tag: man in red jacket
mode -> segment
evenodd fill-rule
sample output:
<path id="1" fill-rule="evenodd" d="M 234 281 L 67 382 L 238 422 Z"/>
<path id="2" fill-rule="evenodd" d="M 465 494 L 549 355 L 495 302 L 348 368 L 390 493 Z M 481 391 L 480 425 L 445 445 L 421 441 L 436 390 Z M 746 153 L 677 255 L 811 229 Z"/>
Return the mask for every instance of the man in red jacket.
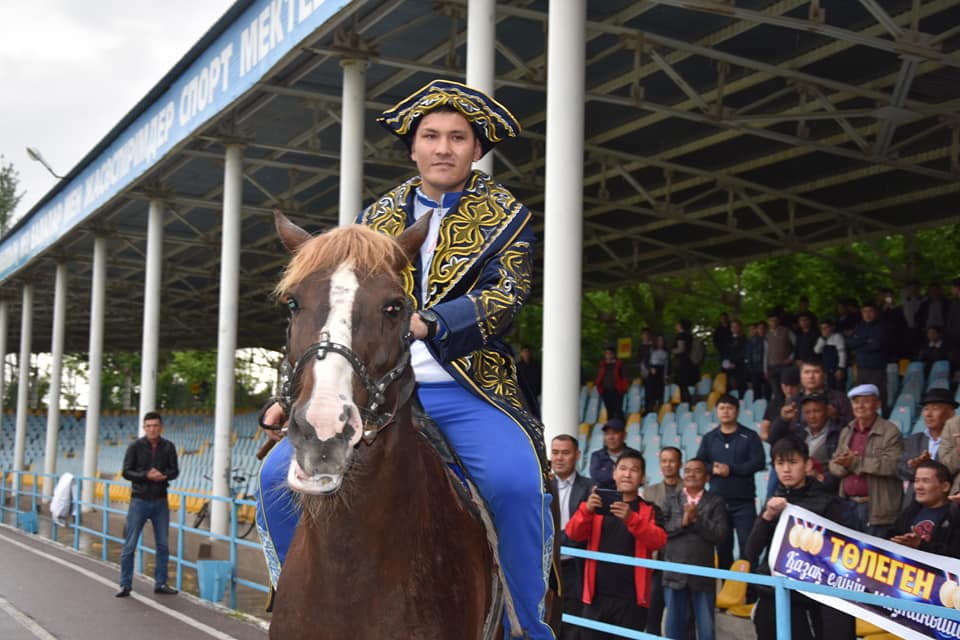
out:
<path id="1" fill-rule="evenodd" d="M 600 363 L 596 380 L 596 387 L 606 407 L 608 420 L 616 418 L 625 422 L 623 410 L 623 397 L 629 386 L 629 380 L 623 375 L 622 362 L 617 358 L 615 348 L 611 346 L 606 348 L 603 359 Z"/>
<path id="2" fill-rule="evenodd" d="M 603 500 L 595 488 L 587 500 L 581 504 L 566 526 L 566 534 L 571 540 L 588 542 L 587 550 L 648 559 L 666 544 L 667 537 L 663 527 L 663 518 L 659 508 L 639 497 L 638 491 L 645 478 L 644 460 L 638 452 L 628 449 L 619 457 L 614 472 L 614 479 L 620 499 L 609 505 L 609 514 L 603 514 Z M 583 599 L 584 604 L 583 617 L 629 629 L 644 630 L 650 598 L 650 569 L 587 559 L 585 563 Z M 585 629 L 581 636 L 585 640 L 612 638 L 616 636 Z"/>

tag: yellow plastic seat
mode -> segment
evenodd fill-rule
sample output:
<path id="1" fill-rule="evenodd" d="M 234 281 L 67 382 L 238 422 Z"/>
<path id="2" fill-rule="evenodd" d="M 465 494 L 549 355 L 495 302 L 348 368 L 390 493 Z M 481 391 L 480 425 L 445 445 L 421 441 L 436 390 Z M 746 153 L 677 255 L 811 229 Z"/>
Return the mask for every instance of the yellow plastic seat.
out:
<path id="1" fill-rule="evenodd" d="M 727 378 L 726 373 L 721 372 L 714 378 L 712 386 L 712 391 L 718 392 L 721 395 L 727 392 Z"/>
<path id="2" fill-rule="evenodd" d="M 755 603 L 745 604 L 735 605 L 727 609 L 727 613 L 737 617 L 746 618 L 751 618 Z"/>
<path id="3" fill-rule="evenodd" d="M 706 407 L 708 411 L 712 411 L 715 406 L 717 401 L 722 394 L 721 394 L 716 391 L 711 391 L 708 396 L 706 402 Z"/>
<path id="4" fill-rule="evenodd" d="M 881 632 L 883 633 L 873 634 L 865 637 L 864 640 L 902 640 L 902 637 L 891 633 L 885 632 Z"/>
<path id="5" fill-rule="evenodd" d="M 738 605 L 744 605 L 746 600 L 747 583 L 729 579 L 724 582 L 722 587 L 716 598 L 716 607 L 720 609 L 729 609 Z M 730 567 L 730 571 L 745 573 L 750 573 L 750 563 L 746 560 L 741 559 L 734 562 Z"/>
<path id="6" fill-rule="evenodd" d="M 855 626 L 857 637 L 864 637 L 872 635 L 887 633 L 882 629 L 865 620 L 857 618 Z"/>
<path id="7" fill-rule="evenodd" d="M 673 390 L 673 394 L 670 401 L 671 404 L 679 404 L 682 400 L 682 398 L 679 385 L 676 385 Z"/>
<path id="8" fill-rule="evenodd" d="M 672 406 L 669 404 L 664 404 L 660 409 L 658 416 L 658 423 L 662 423 L 666 414 L 672 413 Z"/>

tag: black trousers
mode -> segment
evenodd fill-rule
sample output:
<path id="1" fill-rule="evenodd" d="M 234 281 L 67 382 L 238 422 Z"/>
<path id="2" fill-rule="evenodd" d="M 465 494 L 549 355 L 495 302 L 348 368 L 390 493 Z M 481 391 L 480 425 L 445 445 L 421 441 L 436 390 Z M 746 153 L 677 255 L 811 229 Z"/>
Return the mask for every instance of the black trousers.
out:
<path id="1" fill-rule="evenodd" d="M 583 617 L 632 630 L 644 631 L 646 627 L 647 609 L 638 605 L 635 599 L 635 594 L 631 593 L 629 598 L 622 598 L 605 595 L 595 595 L 593 604 L 584 605 Z M 619 636 L 581 627 L 581 640 L 620 640 Z"/>
<path id="2" fill-rule="evenodd" d="M 791 639 L 796 640 L 854 640 L 856 636 L 854 617 L 815 601 L 799 593 L 791 592 Z M 754 624 L 758 640 L 776 640 L 778 636 L 776 630 L 775 598 L 773 591 L 764 589 L 759 595 L 754 613 Z"/>
<path id="3" fill-rule="evenodd" d="M 623 395 L 614 390 L 615 391 L 603 391 L 601 396 L 607 411 L 607 419 L 618 418 L 623 421 L 625 421 L 623 410 Z"/>
<path id="4" fill-rule="evenodd" d="M 582 616 L 583 605 L 582 600 L 582 560 L 572 558 L 560 560 L 560 573 L 563 587 L 562 608 L 564 613 L 577 616 Z M 562 624 L 560 633 L 559 640 L 580 640 L 582 628 L 571 624 Z"/>

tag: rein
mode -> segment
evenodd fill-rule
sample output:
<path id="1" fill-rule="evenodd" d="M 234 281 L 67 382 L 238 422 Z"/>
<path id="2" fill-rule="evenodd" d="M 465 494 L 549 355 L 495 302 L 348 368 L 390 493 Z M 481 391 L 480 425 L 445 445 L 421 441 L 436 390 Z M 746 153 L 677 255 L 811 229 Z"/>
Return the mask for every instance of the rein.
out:
<path id="1" fill-rule="evenodd" d="M 378 434 L 395 422 L 396 413 L 401 403 L 401 393 L 397 394 L 393 408 L 386 412 L 383 406 L 386 401 L 386 390 L 401 377 L 410 365 L 410 343 L 412 334 L 406 331 L 401 339 L 402 349 L 400 359 L 395 366 L 378 379 L 372 377 L 367 368 L 354 351 L 345 345 L 331 341 L 327 332 L 323 331 L 320 335 L 320 341 L 307 347 L 297 361 L 289 377 L 288 381 L 284 383 L 280 400 L 288 416 L 294 397 L 299 394 L 304 369 L 314 360 L 319 361 L 324 360 L 330 352 L 345 358 L 361 382 L 367 393 L 367 403 L 359 408 L 364 426 L 362 438 L 368 445 L 372 444 Z M 284 359 L 285 370 L 289 371 L 289 361 Z"/>

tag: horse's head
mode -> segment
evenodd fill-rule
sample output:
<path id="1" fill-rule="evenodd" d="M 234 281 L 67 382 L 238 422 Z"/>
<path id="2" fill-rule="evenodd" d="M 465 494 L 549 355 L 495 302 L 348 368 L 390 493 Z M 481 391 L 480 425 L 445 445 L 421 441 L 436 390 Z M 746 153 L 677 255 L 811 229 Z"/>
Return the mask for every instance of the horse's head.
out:
<path id="1" fill-rule="evenodd" d="M 411 307 L 403 287 L 401 274 L 422 243 L 429 221 L 427 216 L 395 239 L 358 225 L 338 228 L 313 237 L 276 211 L 276 227 L 283 243 L 293 256 L 276 291 L 290 311 L 287 358 L 293 369 L 289 412 L 288 435 L 295 451 L 288 473 L 289 487 L 304 494 L 329 494 L 339 489 L 356 446 L 365 434 L 371 439 L 391 418 L 403 395 L 412 392 L 413 377 L 409 365 L 409 326 Z"/>

